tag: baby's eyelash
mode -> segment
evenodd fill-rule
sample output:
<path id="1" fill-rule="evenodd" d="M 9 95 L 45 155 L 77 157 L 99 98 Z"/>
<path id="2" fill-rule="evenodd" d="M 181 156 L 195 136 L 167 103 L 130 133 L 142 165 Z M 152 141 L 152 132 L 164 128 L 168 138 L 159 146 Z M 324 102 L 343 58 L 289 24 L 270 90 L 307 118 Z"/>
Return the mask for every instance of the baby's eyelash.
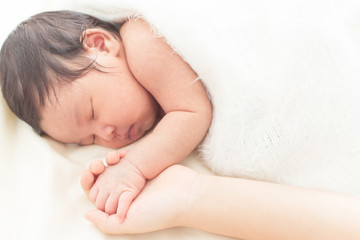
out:
<path id="1" fill-rule="evenodd" d="M 93 102 L 91 98 L 91 103 L 92 115 L 92 119 L 94 119 L 94 113 Z"/>

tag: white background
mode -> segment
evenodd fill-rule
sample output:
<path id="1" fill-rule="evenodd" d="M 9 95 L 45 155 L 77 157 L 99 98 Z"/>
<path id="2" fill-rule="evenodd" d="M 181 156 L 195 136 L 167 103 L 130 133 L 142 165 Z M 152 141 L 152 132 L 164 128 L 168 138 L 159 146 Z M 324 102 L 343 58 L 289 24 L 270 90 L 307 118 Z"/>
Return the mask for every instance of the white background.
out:
<path id="1" fill-rule="evenodd" d="M 11 31 L 21 22 L 31 16 L 39 12 L 53 10 L 58 9 L 62 7 L 66 1 L 56 0 L 30 0 L 32 1 L 24 0 L 10 0 L 5 3 L 7 4 L 2 4 L 0 10 L 0 46 Z"/>

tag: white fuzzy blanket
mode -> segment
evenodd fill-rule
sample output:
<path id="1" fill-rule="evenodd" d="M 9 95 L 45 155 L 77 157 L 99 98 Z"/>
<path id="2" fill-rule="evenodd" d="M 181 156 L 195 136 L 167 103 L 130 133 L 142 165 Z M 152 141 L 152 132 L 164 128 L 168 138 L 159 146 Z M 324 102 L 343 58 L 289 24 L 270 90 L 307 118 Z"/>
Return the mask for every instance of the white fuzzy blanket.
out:
<path id="1" fill-rule="evenodd" d="M 251 178 L 311 187 L 316 187 L 355 194 L 360 194 L 360 56 L 360 1 L 310 0 L 301 0 L 193 1 L 132 1 L 106 0 L 80 2 L 78 6 L 82 10 L 108 20 L 118 20 L 129 15 L 140 14 L 152 24 L 157 30 L 194 69 L 208 89 L 214 108 L 213 123 L 205 140 L 200 147 L 202 158 L 209 167 L 219 174 Z"/>

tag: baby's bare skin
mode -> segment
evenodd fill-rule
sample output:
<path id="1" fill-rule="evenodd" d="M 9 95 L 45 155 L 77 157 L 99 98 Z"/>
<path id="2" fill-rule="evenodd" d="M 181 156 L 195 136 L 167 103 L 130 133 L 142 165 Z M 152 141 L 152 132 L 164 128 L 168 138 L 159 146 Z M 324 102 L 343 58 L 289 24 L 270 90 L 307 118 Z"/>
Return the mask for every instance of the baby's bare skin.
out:
<path id="1" fill-rule="evenodd" d="M 52 96 L 42 112 L 41 126 L 48 135 L 61 142 L 76 142 L 83 145 L 96 144 L 114 148 L 120 148 L 136 141 L 124 156 L 114 153 L 109 154 L 106 161 L 117 162 L 106 169 L 98 162 L 91 165 L 91 170 L 100 174 L 94 175 L 85 172 L 81 180 L 88 196 L 98 209 L 110 214 L 117 213 L 123 221 L 131 204 L 144 187 L 146 181 L 154 178 L 165 169 L 174 164 L 181 162 L 203 139 L 210 125 L 212 117 L 212 107 L 205 88 L 194 71 L 167 43 L 163 38 L 156 36 L 148 23 L 141 19 L 135 19 L 124 23 L 120 30 L 120 39 L 102 29 L 88 29 L 84 31 L 83 47 L 90 59 L 94 59 L 100 68 L 104 66 L 103 72 L 93 70 L 65 87 L 55 88 L 56 97 Z M 95 182 L 90 187 L 89 182 Z M 158 122 L 158 116 L 162 116 Z"/>
<path id="2" fill-rule="evenodd" d="M 132 202 L 143 189 L 147 180 L 155 177 L 166 168 L 183 160 L 199 143 L 205 135 L 211 121 L 211 105 L 204 87 L 200 81 L 194 81 L 197 77 L 196 73 L 184 62 L 162 38 L 154 37 L 150 26 L 144 20 L 138 19 L 128 24 L 125 23 L 120 31 L 128 65 L 137 81 L 156 99 L 164 115 L 152 132 L 132 146 L 120 162 L 113 164 L 97 177 L 95 183 L 88 192 L 90 200 L 95 203 L 97 208 L 109 214 L 117 213 L 122 222 Z M 115 154 L 107 157 L 107 161 L 114 163 L 121 158 Z M 100 165 L 98 173 L 103 170 Z"/>
<path id="3" fill-rule="evenodd" d="M 134 165 L 125 158 L 125 156 L 128 150 L 123 150 L 119 152 L 114 151 L 107 154 L 106 161 L 109 166 L 105 169 L 104 163 L 100 160 L 92 162 L 89 169 L 83 172 L 81 179 L 81 185 L 91 201 L 95 204 L 98 209 L 110 214 L 117 213 L 122 222 L 125 217 L 125 215 L 132 201 L 141 191 L 145 185 L 146 179 L 137 169 Z M 121 158 L 123 160 L 119 162 Z"/>
<path id="4" fill-rule="evenodd" d="M 98 176 L 102 174 L 106 169 L 106 167 L 103 162 L 102 160 L 99 160 L 91 162 L 89 169 L 85 169 L 82 173 L 80 182 L 82 187 L 88 197 L 90 195 L 90 191 L 95 183 L 95 180 L 96 182 Z M 128 150 L 122 150 L 120 151 L 113 151 L 107 154 L 105 161 L 108 166 L 118 164 L 122 158 L 124 158 Z"/>

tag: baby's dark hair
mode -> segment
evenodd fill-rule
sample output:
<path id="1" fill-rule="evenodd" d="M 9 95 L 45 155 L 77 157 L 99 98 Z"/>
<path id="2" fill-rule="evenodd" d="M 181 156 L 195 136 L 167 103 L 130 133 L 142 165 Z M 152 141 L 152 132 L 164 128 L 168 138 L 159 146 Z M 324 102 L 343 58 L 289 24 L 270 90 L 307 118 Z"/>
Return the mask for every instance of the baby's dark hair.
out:
<path id="1" fill-rule="evenodd" d="M 19 24 L 15 30 L 10 34 L 3 44 L 0 53 L 0 82 L 3 95 L 10 109 L 21 119 L 27 123 L 40 135 L 44 134 L 40 126 L 41 117 L 40 112 L 46 100 L 54 90 L 54 86 L 61 86 L 83 76 L 93 69 L 97 69 L 94 60 L 88 59 L 82 45 L 84 30 L 95 27 L 105 29 L 115 36 L 119 37 L 119 31 L 121 24 L 106 22 L 92 16 L 78 12 L 68 11 L 53 11 L 38 14 Z"/>

